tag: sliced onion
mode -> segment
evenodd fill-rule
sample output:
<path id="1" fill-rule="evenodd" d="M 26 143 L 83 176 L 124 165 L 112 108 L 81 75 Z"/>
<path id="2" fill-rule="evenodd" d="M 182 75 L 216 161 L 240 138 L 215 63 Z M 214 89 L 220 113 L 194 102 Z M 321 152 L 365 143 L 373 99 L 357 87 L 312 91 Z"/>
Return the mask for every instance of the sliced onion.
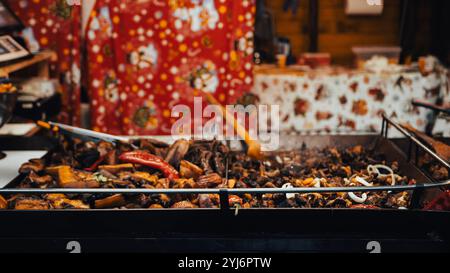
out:
<path id="1" fill-rule="evenodd" d="M 322 187 L 321 186 L 321 179 L 320 178 L 316 178 L 314 179 L 314 183 L 313 187 L 318 188 Z"/>
<path id="2" fill-rule="evenodd" d="M 367 200 L 368 197 L 366 193 L 363 193 L 361 197 L 359 197 L 352 192 L 349 192 L 348 194 L 349 196 L 354 202 L 362 204 L 363 203 Z"/>
<path id="3" fill-rule="evenodd" d="M 277 155 L 275 158 L 277 162 L 277 163 L 282 164 L 283 164 L 283 161 L 280 156 Z"/>
<path id="4" fill-rule="evenodd" d="M 351 183 L 349 179 L 348 178 L 344 178 L 344 180 L 345 186 L 349 185 Z"/>
<path id="5" fill-rule="evenodd" d="M 363 193 L 360 198 L 354 193 L 353 192 L 349 192 L 348 194 L 351 199 L 355 202 L 361 204 L 365 202 L 367 200 L 368 196 L 366 193 Z M 369 187 L 373 186 L 373 184 L 366 181 L 365 179 L 358 176 L 354 177 L 355 181 L 367 187 Z M 352 178 L 350 180 L 354 178 L 352 176 Z"/>
<path id="6" fill-rule="evenodd" d="M 363 178 L 358 176 L 356 176 L 354 180 L 359 183 L 367 187 L 372 187 L 373 185 L 373 183 L 370 183 Z"/>
<path id="7" fill-rule="evenodd" d="M 371 174 L 377 174 L 377 176 L 382 177 L 392 176 L 391 177 L 391 185 L 394 186 L 396 185 L 396 178 L 401 178 L 400 176 L 395 174 L 393 170 L 389 167 L 388 166 L 379 164 L 380 165 L 369 165 L 367 168 L 368 173 Z M 388 171 L 390 173 L 388 174 L 380 174 L 382 173 L 378 170 L 380 169 L 384 169 Z"/>
<path id="8" fill-rule="evenodd" d="M 289 199 L 295 198 L 296 194 L 297 193 L 286 193 L 286 198 Z M 294 188 L 292 184 L 291 183 L 287 183 L 283 185 L 282 188 L 286 189 L 289 188 Z"/>

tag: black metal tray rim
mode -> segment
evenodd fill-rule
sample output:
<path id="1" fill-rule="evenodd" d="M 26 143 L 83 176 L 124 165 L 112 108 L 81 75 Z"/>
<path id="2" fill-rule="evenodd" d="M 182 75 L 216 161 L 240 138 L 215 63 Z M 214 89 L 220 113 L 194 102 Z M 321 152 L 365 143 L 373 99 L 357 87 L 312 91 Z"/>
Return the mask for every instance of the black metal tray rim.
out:
<path id="1" fill-rule="evenodd" d="M 230 207 L 228 203 L 228 199 L 231 194 L 241 194 L 250 193 L 259 194 L 274 193 L 285 194 L 290 193 L 294 194 L 309 193 L 353 192 L 398 191 L 411 191 L 430 188 L 441 187 L 450 185 L 450 179 L 444 182 L 432 184 L 425 184 L 402 186 L 376 187 L 350 187 L 344 188 L 340 187 L 334 188 L 290 188 L 286 189 L 280 188 L 240 189 L 64 189 L 60 188 L 44 189 L 1 189 L 0 194 L 42 194 L 55 193 L 78 194 L 106 193 L 119 194 L 135 194 L 139 193 L 146 194 L 216 194 L 220 195 L 220 208 L 206 208 L 184 209 L 169 208 L 159 209 L 127 209 L 126 211 L 216 211 L 225 212 L 234 210 L 236 214 L 241 210 L 252 211 L 256 210 L 271 211 L 287 210 L 304 211 L 308 210 L 317 211 L 328 211 L 332 213 L 334 211 L 353 211 L 358 210 L 371 211 L 370 209 L 360 208 L 341 208 L 337 209 L 331 208 L 250 208 Z M 397 211 L 430 212 L 430 211 L 414 209 L 371 209 L 377 211 L 381 210 L 386 211 Z M 84 209 L 52 209 L 51 212 L 64 211 L 87 211 Z M 88 211 L 124 211 L 121 209 L 89 209 Z M 14 210 L 20 212 L 24 212 L 29 210 Z M 450 212 L 442 212 L 449 214 Z M 0 213 L 4 212 L 0 210 Z"/>
<path id="2" fill-rule="evenodd" d="M 420 213 L 430 215 L 430 214 L 439 215 L 450 215 L 449 211 L 424 210 L 422 209 L 403 209 L 381 208 L 374 209 L 366 208 L 260 208 L 256 207 L 252 208 L 241 208 L 231 207 L 226 209 L 218 208 L 154 208 L 118 209 L 119 208 L 113 209 L 64 209 L 38 210 L 0 210 L 0 214 L 7 213 L 15 214 L 16 213 L 27 214 L 52 213 L 78 213 L 82 214 L 87 212 L 104 213 L 149 213 L 170 212 L 174 213 L 178 212 L 201 213 L 207 212 L 228 213 L 237 215 L 241 212 L 250 212 L 254 211 L 265 212 L 287 212 L 291 211 L 300 212 L 314 212 L 330 214 L 352 212 L 357 211 L 377 214 L 382 213 L 390 213 L 413 214 Z"/>

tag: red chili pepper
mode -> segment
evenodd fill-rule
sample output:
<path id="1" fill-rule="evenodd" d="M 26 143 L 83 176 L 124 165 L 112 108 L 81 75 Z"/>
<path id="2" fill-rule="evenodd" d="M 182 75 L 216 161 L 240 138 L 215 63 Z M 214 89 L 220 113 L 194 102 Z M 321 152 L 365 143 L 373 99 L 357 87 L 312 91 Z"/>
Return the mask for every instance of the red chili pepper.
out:
<path id="1" fill-rule="evenodd" d="M 104 161 L 105 157 L 106 156 L 100 156 L 99 159 L 97 159 L 90 167 L 83 169 L 86 171 L 92 172 L 96 170 L 99 165 Z"/>
<path id="2" fill-rule="evenodd" d="M 133 151 L 131 152 L 126 152 L 120 155 L 119 159 L 124 162 L 144 165 L 162 171 L 165 177 L 171 179 L 179 179 L 179 174 L 176 169 L 162 159 L 152 154 L 142 151 Z"/>

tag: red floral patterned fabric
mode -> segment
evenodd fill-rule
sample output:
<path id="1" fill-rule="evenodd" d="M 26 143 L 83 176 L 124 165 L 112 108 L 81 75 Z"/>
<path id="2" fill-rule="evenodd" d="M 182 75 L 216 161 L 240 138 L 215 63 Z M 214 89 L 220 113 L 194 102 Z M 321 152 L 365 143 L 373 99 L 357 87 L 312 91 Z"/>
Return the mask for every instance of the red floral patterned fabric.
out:
<path id="1" fill-rule="evenodd" d="M 61 81 L 63 94 L 63 104 L 62 111 L 59 117 L 60 121 L 65 123 L 78 125 L 80 121 L 80 81 L 81 77 L 80 66 L 81 24 L 81 6 L 71 5 L 65 0 L 8 0 L 7 2 L 11 8 L 19 17 L 25 25 L 31 27 L 35 37 L 41 49 L 52 49 L 58 54 L 58 60 L 52 64 L 52 74 L 56 74 Z"/>
<path id="2" fill-rule="evenodd" d="M 133 135 L 170 134 L 172 125 L 175 119 L 171 118 L 171 109 L 174 105 L 183 104 L 192 106 L 196 88 L 213 93 L 221 103 L 232 103 L 252 86 L 253 23 L 255 7 L 253 0 L 168 0 L 97 0 L 86 31 L 89 69 L 89 87 L 91 99 L 93 129 L 114 134 Z"/>

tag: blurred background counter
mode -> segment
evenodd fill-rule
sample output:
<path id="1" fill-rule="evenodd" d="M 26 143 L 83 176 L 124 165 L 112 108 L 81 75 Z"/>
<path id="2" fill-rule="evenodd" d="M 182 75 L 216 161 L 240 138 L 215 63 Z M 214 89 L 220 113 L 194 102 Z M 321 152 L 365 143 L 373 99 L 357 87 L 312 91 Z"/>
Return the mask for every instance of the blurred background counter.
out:
<path id="1" fill-rule="evenodd" d="M 380 113 L 385 112 L 390 116 L 411 124 L 423 131 L 433 116 L 433 112 L 424 108 L 415 107 L 410 103 L 414 99 L 420 99 L 434 104 L 440 100 L 449 101 L 450 97 L 448 71 L 444 69 L 423 76 L 418 70 L 403 70 L 375 73 L 365 71 L 334 67 L 311 69 L 306 69 L 300 66 L 291 66 L 284 68 L 280 68 L 270 65 L 259 65 L 255 69 L 253 94 L 258 97 L 260 104 L 273 104 L 280 105 L 281 116 L 280 127 L 281 131 L 312 132 L 336 132 L 340 133 L 355 132 L 379 131 L 381 127 Z M 433 132 L 450 136 L 450 123 L 446 120 L 438 120 Z"/>

